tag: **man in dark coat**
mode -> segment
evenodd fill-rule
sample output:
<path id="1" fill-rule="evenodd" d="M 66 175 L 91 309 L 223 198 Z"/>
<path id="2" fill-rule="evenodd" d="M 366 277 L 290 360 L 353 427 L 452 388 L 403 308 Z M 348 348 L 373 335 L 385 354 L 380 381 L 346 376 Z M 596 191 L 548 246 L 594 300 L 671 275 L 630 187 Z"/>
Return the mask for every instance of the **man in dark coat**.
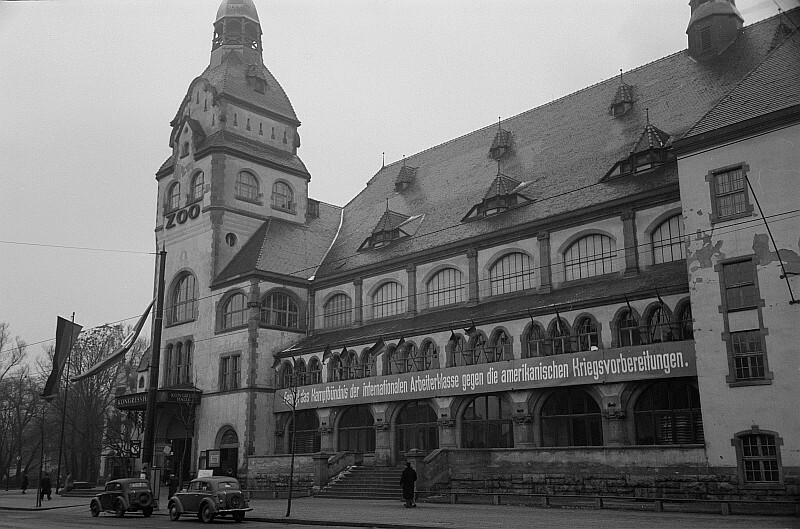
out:
<path id="1" fill-rule="evenodd" d="M 22 491 L 22 494 L 25 494 L 29 482 L 27 473 L 24 473 L 22 479 L 21 487 Z"/>
<path id="2" fill-rule="evenodd" d="M 176 494 L 178 489 L 179 481 L 177 476 L 173 473 L 171 473 L 168 482 L 168 497 L 170 498 Z"/>
<path id="3" fill-rule="evenodd" d="M 406 462 L 406 466 L 401 475 L 400 484 L 403 490 L 403 497 L 405 501 L 405 508 L 416 507 L 416 504 L 414 500 L 414 495 L 415 482 L 417 478 L 417 475 L 410 462 Z"/>
<path id="4" fill-rule="evenodd" d="M 40 494 L 40 501 L 43 501 L 45 494 L 50 501 L 51 499 L 51 493 L 52 495 L 51 486 L 51 480 L 48 474 L 44 474 L 42 478 Z"/>

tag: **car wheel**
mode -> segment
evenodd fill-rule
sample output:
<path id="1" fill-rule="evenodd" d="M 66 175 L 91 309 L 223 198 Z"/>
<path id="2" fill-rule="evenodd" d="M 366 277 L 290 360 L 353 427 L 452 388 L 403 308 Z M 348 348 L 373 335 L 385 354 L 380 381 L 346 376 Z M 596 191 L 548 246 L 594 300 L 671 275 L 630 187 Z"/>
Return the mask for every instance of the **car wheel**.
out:
<path id="1" fill-rule="evenodd" d="M 235 512 L 237 513 L 233 513 L 233 518 L 235 522 L 240 523 L 244 520 L 245 516 L 245 512 Z"/>
<path id="2" fill-rule="evenodd" d="M 93 502 L 92 502 L 90 506 L 90 510 L 92 517 L 98 517 L 100 513 L 100 509 L 97 503 Z"/>
<path id="3" fill-rule="evenodd" d="M 201 522 L 205 523 L 209 523 L 213 521 L 214 515 L 211 508 L 208 504 L 204 504 L 201 508 L 199 515 Z"/>
<path id="4" fill-rule="evenodd" d="M 169 517 L 171 521 L 178 521 L 180 517 L 181 513 L 179 511 L 176 503 L 174 503 L 169 506 Z"/>
<path id="5" fill-rule="evenodd" d="M 115 516 L 119 518 L 123 517 L 125 513 L 125 508 L 123 502 L 118 500 L 115 504 Z"/>
<path id="6" fill-rule="evenodd" d="M 149 517 L 151 516 L 153 512 L 153 508 L 151 507 L 146 507 L 142 510 L 144 517 Z"/>

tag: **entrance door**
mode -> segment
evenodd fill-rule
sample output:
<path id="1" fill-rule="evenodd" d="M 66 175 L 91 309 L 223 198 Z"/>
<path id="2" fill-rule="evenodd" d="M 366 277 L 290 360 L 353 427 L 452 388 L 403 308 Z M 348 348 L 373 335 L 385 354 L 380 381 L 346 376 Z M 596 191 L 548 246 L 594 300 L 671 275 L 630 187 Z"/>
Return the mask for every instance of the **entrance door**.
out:
<path id="1" fill-rule="evenodd" d="M 214 471 L 214 475 L 228 475 L 233 477 L 237 477 L 238 471 L 238 437 L 234 429 L 230 428 L 221 436 L 219 448 L 220 450 L 220 467 Z"/>
<path id="2" fill-rule="evenodd" d="M 423 401 L 408 402 L 403 408 L 398 416 L 396 423 L 396 461 L 404 461 L 405 453 L 412 449 L 416 449 L 427 452 L 438 448 L 438 427 L 436 413 L 428 403 Z"/>

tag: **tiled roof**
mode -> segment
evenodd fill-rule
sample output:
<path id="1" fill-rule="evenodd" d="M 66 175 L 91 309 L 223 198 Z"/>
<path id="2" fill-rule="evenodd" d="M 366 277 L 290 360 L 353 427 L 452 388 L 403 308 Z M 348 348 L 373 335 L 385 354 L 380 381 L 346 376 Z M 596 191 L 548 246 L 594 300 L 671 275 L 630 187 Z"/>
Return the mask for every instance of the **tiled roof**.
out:
<path id="1" fill-rule="evenodd" d="M 483 198 L 483 200 L 498 196 L 510 194 L 522 183 L 514 179 L 506 176 L 502 174 L 498 174 L 489 187 Z"/>
<path id="2" fill-rule="evenodd" d="M 697 135 L 800 104 L 800 30 L 796 30 L 787 37 L 745 78 L 737 85 L 688 131 L 685 137 Z"/>
<path id="3" fill-rule="evenodd" d="M 260 271 L 266 271 L 304 279 L 312 277 L 330 245 L 339 226 L 341 208 L 320 202 L 318 218 L 310 217 L 305 224 L 298 224 L 273 217 L 264 223 L 247 242 L 215 280 L 215 284 Z"/>
<path id="4" fill-rule="evenodd" d="M 660 149 L 666 147 L 668 144 L 670 139 L 670 135 L 661 130 L 649 123 L 645 127 L 639 139 L 630 153 L 638 153 L 652 149 Z"/>
<path id="5" fill-rule="evenodd" d="M 399 194 L 394 191 L 400 162 L 383 167 L 357 196 L 345 206 L 341 231 L 318 273 L 318 279 L 333 278 L 366 266 L 394 263 L 416 253 L 494 233 L 501 229 L 542 222 L 551 217 L 644 193 L 670 189 L 677 191 L 677 175 L 672 163 L 639 177 L 601 181 L 611 166 L 629 155 L 647 123 L 645 108 L 658 118 L 659 128 L 674 138 L 681 136 L 766 57 L 780 17 L 774 17 L 743 28 L 736 41 L 720 55 L 703 62 L 696 61 L 684 50 L 625 73 L 625 82 L 634 88 L 635 105 L 623 116 L 614 118 L 607 108 L 619 84 L 617 76 L 503 121 L 503 127 L 514 132 L 515 151 L 504 159 L 503 174 L 524 183 L 517 192 L 536 189 L 536 201 L 488 218 L 462 223 L 462 219 L 486 194 L 486 175 L 494 173 L 495 162 L 487 152 L 497 132 L 496 123 L 406 158 L 405 162 L 418 168 L 414 186 Z M 357 251 L 385 211 L 385 200 L 391 197 L 393 209 L 407 215 L 425 215 L 425 221 L 415 235 L 374 253 Z M 800 8 L 786 14 L 800 20 Z"/>
<path id="6" fill-rule="evenodd" d="M 408 216 L 388 210 L 387 209 L 381 218 L 378 223 L 372 231 L 373 234 L 391 230 L 398 227 L 408 220 Z"/>
<path id="7" fill-rule="evenodd" d="M 268 109 L 275 113 L 285 117 L 291 122 L 298 122 L 295 112 L 286 94 L 283 89 L 268 69 L 263 64 L 256 66 L 244 64 L 236 53 L 230 52 L 222 60 L 220 64 L 214 67 L 209 66 L 200 76 L 208 81 L 217 91 L 218 95 L 229 95 L 245 101 L 262 108 Z M 262 93 L 257 92 L 247 80 L 248 71 L 253 77 L 254 69 L 258 70 L 257 75 L 266 81 L 266 90 Z"/>

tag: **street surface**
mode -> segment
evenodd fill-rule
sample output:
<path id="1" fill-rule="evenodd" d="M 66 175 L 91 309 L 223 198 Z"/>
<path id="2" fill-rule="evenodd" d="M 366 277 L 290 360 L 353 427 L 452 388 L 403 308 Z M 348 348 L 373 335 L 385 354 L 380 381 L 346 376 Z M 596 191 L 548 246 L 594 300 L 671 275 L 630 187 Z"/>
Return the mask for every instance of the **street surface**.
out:
<path id="1" fill-rule="evenodd" d="M 327 501 L 322 505 L 312 498 L 297 502 L 291 518 L 301 523 L 283 522 L 282 517 L 286 501 L 276 500 L 268 502 L 268 509 L 259 509 L 241 524 L 222 519 L 216 520 L 210 527 L 244 528 L 249 527 L 297 529 L 357 525 L 365 521 L 372 522 L 367 527 L 420 527 L 463 529 L 469 528 L 492 529 L 538 528 L 635 529 L 649 528 L 702 529 L 800 528 L 800 516 L 727 516 L 703 514 L 608 510 L 541 508 L 501 506 L 419 504 L 417 509 L 405 510 L 400 503 L 344 501 Z M 177 522 L 171 522 L 163 509 L 147 519 L 135 512 L 120 519 L 103 513 L 97 518 L 91 517 L 87 506 L 66 506 L 62 508 L 38 510 L 0 510 L 0 529 L 61 529 L 108 528 L 188 529 L 204 527 L 195 516 L 184 516 Z M 332 524 L 325 524 L 326 519 L 332 520 Z"/>

